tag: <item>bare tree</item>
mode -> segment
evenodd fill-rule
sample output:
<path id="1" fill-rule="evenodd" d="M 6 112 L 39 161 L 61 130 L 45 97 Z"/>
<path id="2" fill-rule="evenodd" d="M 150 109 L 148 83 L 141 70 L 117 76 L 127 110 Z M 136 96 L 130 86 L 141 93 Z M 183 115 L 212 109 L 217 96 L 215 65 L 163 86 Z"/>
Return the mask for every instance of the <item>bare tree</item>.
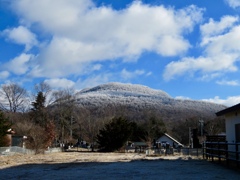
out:
<path id="1" fill-rule="evenodd" d="M 53 122 L 51 121 L 49 121 L 47 125 L 44 127 L 41 126 L 30 122 L 28 124 L 27 139 L 26 144 L 28 148 L 35 150 L 36 155 L 37 154 L 43 152 L 47 147 L 51 147 L 55 138 L 55 126 Z"/>
<path id="2" fill-rule="evenodd" d="M 22 112 L 26 109 L 27 97 L 27 91 L 23 88 L 17 84 L 13 83 L 10 84 L 2 85 L 0 92 L 1 98 L 3 99 L 1 103 L 0 103 L 2 108 L 5 110 L 12 112 L 22 111 Z"/>
<path id="3" fill-rule="evenodd" d="M 209 135 L 216 135 L 218 134 L 226 131 L 225 128 L 226 128 L 225 125 L 225 120 L 222 118 L 214 118 L 216 119 L 212 119 L 207 121 L 206 122 L 204 130 L 206 134 L 207 133 Z"/>
<path id="4" fill-rule="evenodd" d="M 62 143 L 63 142 L 67 140 L 66 139 L 72 138 L 72 130 L 73 116 L 73 112 L 75 105 L 75 93 L 74 89 L 63 89 L 65 90 L 60 90 L 52 93 L 54 100 L 52 106 L 54 110 L 55 118 L 56 122 L 60 127 L 61 131 L 60 129 L 61 135 L 60 135 Z"/>

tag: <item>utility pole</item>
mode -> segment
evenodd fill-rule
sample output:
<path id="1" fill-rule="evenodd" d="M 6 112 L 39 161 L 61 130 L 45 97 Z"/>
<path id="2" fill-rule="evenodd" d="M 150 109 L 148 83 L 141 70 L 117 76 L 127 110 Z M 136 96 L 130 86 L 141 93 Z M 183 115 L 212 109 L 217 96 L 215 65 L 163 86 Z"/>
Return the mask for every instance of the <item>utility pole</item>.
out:
<path id="1" fill-rule="evenodd" d="M 203 142 L 203 131 L 204 121 L 201 119 L 198 121 L 200 125 L 200 130 L 201 134 L 199 135 L 201 135 L 201 139 Z"/>
<path id="2" fill-rule="evenodd" d="M 70 124 L 70 137 L 72 141 L 72 127 L 73 117 L 71 115 Z"/>
<path id="3" fill-rule="evenodd" d="M 189 127 L 189 148 L 191 144 L 191 127 Z"/>

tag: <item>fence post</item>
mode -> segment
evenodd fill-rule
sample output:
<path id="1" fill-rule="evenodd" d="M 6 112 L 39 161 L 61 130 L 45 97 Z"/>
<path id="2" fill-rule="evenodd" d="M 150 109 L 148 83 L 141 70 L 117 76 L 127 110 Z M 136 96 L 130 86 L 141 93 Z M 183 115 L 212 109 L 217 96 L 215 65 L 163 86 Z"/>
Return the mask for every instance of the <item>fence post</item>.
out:
<path id="1" fill-rule="evenodd" d="M 213 150 L 213 144 L 212 140 L 210 145 L 211 149 L 211 155 L 212 161 L 214 161 Z"/>
<path id="2" fill-rule="evenodd" d="M 219 140 L 217 145 L 218 147 L 218 161 L 221 162 L 220 151 L 220 147 Z"/>
<path id="3" fill-rule="evenodd" d="M 208 142 L 205 142 L 205 151 L 206 155 L 205 153 L 206 157 L 207 161 L 209 158 L 209 148 L 208 150 L 209 146 Z"/>
<path id="4" fill-rule="evenodd" d="M 239 161 L 238 163 L 239 158 L 238 145 L 237 141 L 235 145 L 236 145 L 236 149 L 235 147 L 236 151 L 236 159 L 237 167 L 239 167 Z"/>
<path id="5" fill-rule="evenodd" d="M 205 148 L 204 149 L 205 145 L 205 141 L 203 141 L 202 146 L 202 151 L 203 159 L 205 158 L 204 154 L 205 156 L 204 152 Z"/>
<path id="6" fill-rule="evenodd" d="M 227 165 L 229 165 L 228 151 L 228 142 L 226 140 L 225 144 L 225 148 L 226 158 Z"/>

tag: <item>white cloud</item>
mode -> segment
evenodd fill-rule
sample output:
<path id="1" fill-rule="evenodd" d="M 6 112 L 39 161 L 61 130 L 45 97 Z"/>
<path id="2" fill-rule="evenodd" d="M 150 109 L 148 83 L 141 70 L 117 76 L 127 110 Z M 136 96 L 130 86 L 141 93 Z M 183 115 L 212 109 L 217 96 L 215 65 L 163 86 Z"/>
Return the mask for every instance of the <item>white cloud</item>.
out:
<path id="1" fill-rule="evenodd" d="M 176 96 L 175 99 L 182 100 L 191 100 L 191 98 L 183 96 Z"/>
<path id="2" fill-rule="evenodd" d="M 1 71 L 0 74 L 0 79 L 5 79 L 9 77 L 10 73 L 7 71 Z"/>
<path id="3" fill-rule="evenodd" d="M 101 70 L 102 66 L 101 64 L 95 64 L 94 66 L 93 64 L 92 70 Z"/>
<path id="4" fill-rule="evenodd" d="M 145 75 L 148 76 L 152 75 L 152 72 L 149 72 Z"/>
<path id="5" fill-rule="evenodd" d="M 90 76 L 87 78 L 83 80 L 84 79 L 79 79 L 76 83 L 76 88 L 79 89 L 88 88 L 96 86 L 100 84 L 103 84 L 109 82 L 112 78 L 112 74 L 110 73 L 103 73 L 105 74 L 94 75 Z"/>
<path id="6" fill-rule="evenodd" d="M 48 0 L 35 1 L 29 0 L 13 0 L 12 5 L 13 9 L 23 17 L 22 21 L 29 24 L 33 23 L 37 23 L 43 27 L 46 30 L 51 33 L 55 34 L 56 32 L 60 34 L 69 29 L 73 28 L 77 22 L 77 21 L 81 20 L 82 15 L 87 12 L 89 8 L 93 8 L 93 3 L 89 0 L 67 0 L 69 1 L 63 0 L 54 1 Z"/>
<path id="7" fill-rule="evenodd" d="M 203 101 L 211 102 L 213 103 L 222 104 L 228 106 L 232 106 L 238 104 L 240 101 L 240 96 L 230 96 L 225 99 L 220 99 L 220 98 L 219 96 L 215 96 L 214 98 L 207 99 L 203 99 Z"/>
<path id="8" fill-rule="evenodd" d="M 72 81 L 64 78 L 60 79 L 54 78 L 56 79 L 48 79 L 43 82 L 45 82 L 51 86 L 52 88 L 56 89 L 60 88 L 61 89 L 70 88 L 74 87 L 75 83 Z"/>
<path id="9" fill-rule="evenodd" d="M 174 78 L 176 76 L 180 76 L 186 73 L 193 73 L 197 71 L 201 71 L 205 73 L 208 73 L 220 71 L 236 71 L 237 67 L 234 65 L 234 61 L 236 61 L 236 59 L 230 55 L 221 53 L 220 55 L 220 53 L 215 56 L 211 57 L 197 57 L 199 58 L 188 57 L 184 58 L 179 61 L 169 63 L 165 68 L 164 77 L 165 80 L 170 80 Z M 206 76 L 205 74 L 204 77 Z"/>
<path id="10" fill-rule="evenodd" d="M 33 46 L 38 44 L 36 37 L 37 36 L 30 31 L 30 30 L 23 26 L 18 26 L 20 27 L 9 29 L 7 29 L 3 31 L 3 36 L 4 34 L 7 38 L 15 43 L 25 45 L 25 51 L 27 51 L 31 49 L 32 47 Z"/>
<path id="11" fill-rule="evenodd" d="M 233 27 L 234 25 L 239 19 L 238 17 L 228 16 L 223 16 L 219 22 L 215 21 L 212 19 L 209 20 L 209 22 L 201 26 L 200 27 L 201 32 L 203 39 L 201 43 L 202 46 L 209 43 L 212 39 L 211 36 L 214 36 L 219 35 L 225 31 L 226 31 Z M 214 41 L 214 38 L 213 39 Z"/>
<path id="12" fill-rule="evenodd" d="M 240 7 L 240 0 L 225 0 L 228 4 L 229 6 L 233 8 L 237 8 Z"/>
<path id="13" fill-rule="evenodd" d="M 3 67 L 9 71 L 18 75 L 20 75 L 24 74 L 28 71 L 30 66 L 29 65 L 30 60 L 34 57 L 32 54 L 27 54 L 23 53 L 21 54 L 8 62 L 2 65 Z"/>
<path id="14" fill-rule="evenodd" d="M 240 60 L 240 41 L 236 40 L 240 38 L 240 25 L 232 25 L 239 18 L 229 17 L 221 18 L 221 22 L 215 23 L 211 22 L 201 26 L 205 28 L 201 28 L 203 37 L 202 36 L 202 41 L 201 45 L 204 49 L 204 53 L 203 56 L 197 57 L 185 57 L 178 61 L 172 62 L 167 65 L 165 69 L 164 76 L 164 80 L 171 80 L 176 76 L 180 76 L 186 73 L 194 74 L 195 72 L 199 72 L 205 75 L 209 72 L 209 74 L 221 72 L 221 73 L 226 72 L 233 72 L 238 70 L 237 65 L 236 67 L 236 62 Z M 211 24 L 211 28 L 207 28 L 209 24 Z M 230 21 L 227 24 L 226 21 Z M 221 30 L 217 31 L 218 27 L 219 29 Z"/>
<path id="15" fill-rule="evenodd" d="M 204 101 L 214 103 L 223 105 L 228 106 L 232 106 L 236 104 L 240 103 L 240 96 L 230 96 L 225 99 L 222 99 L 218 96 L 213 97 L 215 98 L 203 99 L 201 100 Z M 176 96 L 175 99 L 184 100 L 192 100 L 191 98 L 183 96 Z"/>
<path id="16" fill-rule="evenodd" d="M 240 84 L 238 80 L 233 80 L 229 81 L 225 80 L 223 80 L 215 82 L 220 85 L 224 85 L 233 86 L 239 86 Z"/>
<path id="17" fill-rule="evenodd" d="M 128 71 L 125 69 L 124 68 L 121 72 L 121 77 L 126 80 L 127 80 L 138 77 L 140 75 L 146 74 L 145 73 L 145 71 L 143 70 L 136 70 L 132 72 Z"/>
<path id="18" fill-rule="evenodd" d="M 190 48 L 190 44 L 184 37 L 185 34 L 191 32 L 195 24 L 201 20 L 202 16 L 202 10 L 194 6 L 190 6 L 180 10 L 176 10 L 171 8 L 167 8 L 163 6 L 152 6 L 143 4 L 139 1 L 135 1 L 125 9 L 119 10 L 115 10 L 110 7 L 103 6 L 97 7 L 89 0 L 85 0 L 81 1 L 77 0 L 63 1 L 65 0 L 54 1 L 44 0 L 38 1 L 22 0 L 14 1 L 14 8 L 19 15 L 24 19 L 25 23 L 32 24 L 37 24 L 41 27 L 43 31 L 47 32 L 53 37 L 50 42 L 45 47 L 38 57 L 38 62 L 42 62 L 39 66 L 35 68 L 33 74 L 37 76 L 57 77 L 70 74 L 78 73 L 83 70 L 85 65 L 93 62 L 105 60 L 112 60 L 120 58 L 127 60 L 134 60 L 146 51 L 155 52 L 163 56 L 176 56 L 184 53 Z M 42 11 L 44 8 L 44 14 Z"/>
<path id="19" fill-rule="evenodd" d="M 197 80 L 208 82 L 212 80 L 222 76 L 222 73 L 220 72 L 216 72 L 218 73 L 210 73 L 204 74 Z"/>

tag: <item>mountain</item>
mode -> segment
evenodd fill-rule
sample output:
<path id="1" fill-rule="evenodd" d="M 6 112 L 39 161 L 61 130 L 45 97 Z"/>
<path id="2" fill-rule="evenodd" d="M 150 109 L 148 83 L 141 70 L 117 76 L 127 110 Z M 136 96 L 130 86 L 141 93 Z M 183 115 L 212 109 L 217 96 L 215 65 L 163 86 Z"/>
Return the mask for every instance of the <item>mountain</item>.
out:
<path id="1" fill-rule="evenodd" d="M 177 99 L 173 98 L 165 92 L 161 90 L 155 90 L 143 85 L 127 84 L 112 82 L 114 83 L 109 83 L 100 85 L 92 88 L 84 89 L 77 93 L 77 102 L 80 107 L 87 109 L 93 113 L 98 117 L 103 117 L 110 116 L 108 117 L 120 116 L 124 115 L 129 117 L 134 120 L 139 121 L 143 120 L 150 116 L 159 117 L 166 122 L 174 122 L 191 118 L 196 117 L 194 118 L 212 119 L 216 117 L 215 113 L 221 110 L 226 108 L 225 106 L 204 101 L 188 100 Z"/>

